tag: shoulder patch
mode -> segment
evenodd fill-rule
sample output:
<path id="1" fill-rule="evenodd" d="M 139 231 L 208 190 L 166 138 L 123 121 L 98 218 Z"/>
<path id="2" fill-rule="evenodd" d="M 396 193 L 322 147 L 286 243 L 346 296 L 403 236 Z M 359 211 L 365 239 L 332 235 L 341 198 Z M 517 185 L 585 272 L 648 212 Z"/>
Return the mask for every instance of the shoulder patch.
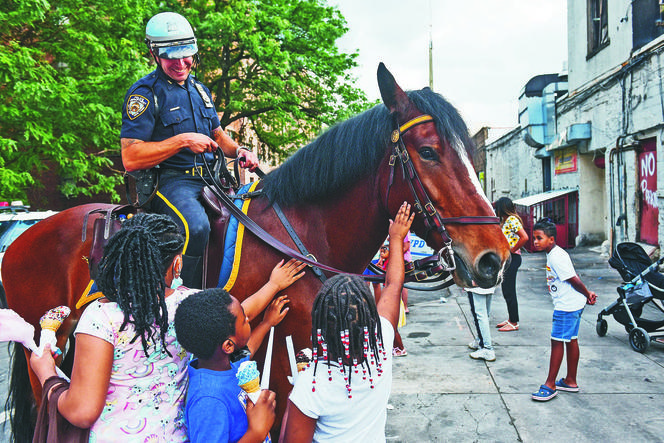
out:
<path id="1" fill-rule="evenodd" d="M 135 94 L 129 97 L 127 101 L 126 110 L 130 120 L 134 120 L 139 116 L 147 109 L 149 104 L 149 100 L 143 96 Z"/>

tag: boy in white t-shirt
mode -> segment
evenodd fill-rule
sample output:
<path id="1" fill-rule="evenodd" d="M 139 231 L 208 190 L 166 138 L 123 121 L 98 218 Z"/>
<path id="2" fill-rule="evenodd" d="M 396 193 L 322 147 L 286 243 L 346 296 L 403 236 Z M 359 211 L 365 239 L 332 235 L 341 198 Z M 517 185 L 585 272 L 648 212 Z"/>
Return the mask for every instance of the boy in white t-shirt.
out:
<path id="1" fill-rule="evenodd" d="M 542 219 L 536 223 L 533 228 L 534 246 L 536 250 L 547 252 L 547 283 L 554 306 L 551 337 L 551 353 L 549 371 L 545 384 L 541 385 L 538 391 L 532 394 L 532 399 L 538 401 L 548 401 L 557 395 L 557 391 L 578 392 L 579 388 L 576 379 L 579 357 L 578 334 L 581 316 L 586 303 L 592 305 L 596 303 L 596 294 L 588 290 L 576 273 L 571 260 L 567 252 L 555 244 L 556 226 L 548 219 Z M 567 355 L 567 376 L 556 381 L 566 348 Z"/>

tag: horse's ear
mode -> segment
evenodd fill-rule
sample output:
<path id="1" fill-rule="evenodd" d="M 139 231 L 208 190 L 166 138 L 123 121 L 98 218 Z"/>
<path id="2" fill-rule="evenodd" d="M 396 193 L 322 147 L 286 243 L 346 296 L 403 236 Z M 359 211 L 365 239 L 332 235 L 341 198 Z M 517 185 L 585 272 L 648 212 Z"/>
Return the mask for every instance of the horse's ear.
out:
<path id="1" fill-rule="evenodd" d="M 379 87 L 382 99 L 387 108 L 393 113 L 395 112 L 404 114 L 410 102 L 409 98 L 396 82 L 393 76 L 381 61 L 378 67 L 377 76 Z"/>

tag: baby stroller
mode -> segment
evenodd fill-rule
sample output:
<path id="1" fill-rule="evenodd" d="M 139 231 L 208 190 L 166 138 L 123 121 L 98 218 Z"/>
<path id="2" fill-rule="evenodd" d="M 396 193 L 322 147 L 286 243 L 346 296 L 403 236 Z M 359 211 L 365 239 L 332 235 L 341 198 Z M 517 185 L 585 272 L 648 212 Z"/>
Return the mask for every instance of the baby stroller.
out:
<path id="1" fill-rule="evenodd" d="M 643 353 L 648 349 L 651 341 L 658 337 L 664 337 L 664 275 L 658 272 L 659 265 L 664 264 L 664 255 L 654 264 L 641 246 L 635 243 L 625 242 L 617 245 L 615 252 L 608 262 L 610 266 L 617 270 L 625 283 L 617 288 L 619 296 L 616 301 L 602 310 L 598 315 L 596 329 L 598 336 L 604 336 L 608 328 L 607 321 L 601 317 L 608 315 L 613 315 L 614 319 L 624 326 L 629 335 L 629 343 L 635 351 Z"/>

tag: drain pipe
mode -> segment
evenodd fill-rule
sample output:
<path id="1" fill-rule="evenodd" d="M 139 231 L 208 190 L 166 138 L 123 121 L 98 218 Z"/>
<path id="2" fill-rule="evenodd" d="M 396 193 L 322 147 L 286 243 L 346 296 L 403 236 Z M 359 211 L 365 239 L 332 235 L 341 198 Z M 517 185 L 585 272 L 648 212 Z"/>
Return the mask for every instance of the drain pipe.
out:
<path id="1" fill-rule="evenodd" d="M 615 147 L 610 150 L 609 155 L 609 188 L 610 200 L 609 204 L 610 208 L 611 250 L 611 255 L 617 242 L 616 235 L 616 227 L 619 226 L 621 231 L 621 241 L 625 241 L 625 238 L 628 227 L 627 208 L 627 187 L 626 166 L 623 154 L 638 147 L 640 143 L 630 143 L 624 146 L 623 143 L 629 135 L 621 135 L 617 137 Z M 618 181 L 618 214 L 616 214 L 616 210 L 614 184 L 614 157 L 617 157 L 616 168 L 616 178 Z"/>

